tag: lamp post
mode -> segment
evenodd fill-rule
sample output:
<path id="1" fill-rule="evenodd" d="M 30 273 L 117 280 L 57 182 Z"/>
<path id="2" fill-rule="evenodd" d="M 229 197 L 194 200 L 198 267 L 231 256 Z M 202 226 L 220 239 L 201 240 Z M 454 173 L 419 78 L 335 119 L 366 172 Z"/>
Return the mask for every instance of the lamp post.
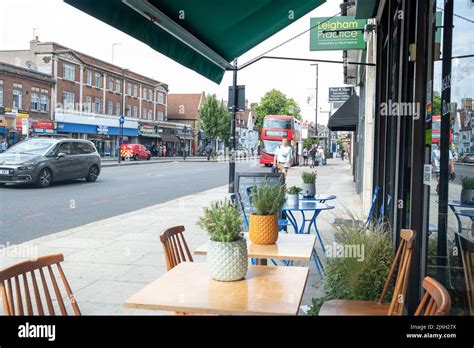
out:
<path id="1" fill-rule="evenodd" d="M 316 68 L 316 79 L 315 92 L 316 90 L 315 99 L 315 136 L 319 135 L 318 134 L 318 65 L 316 62 L 315 64 L 311 64 L 311 66 L 315 66 Z"/>

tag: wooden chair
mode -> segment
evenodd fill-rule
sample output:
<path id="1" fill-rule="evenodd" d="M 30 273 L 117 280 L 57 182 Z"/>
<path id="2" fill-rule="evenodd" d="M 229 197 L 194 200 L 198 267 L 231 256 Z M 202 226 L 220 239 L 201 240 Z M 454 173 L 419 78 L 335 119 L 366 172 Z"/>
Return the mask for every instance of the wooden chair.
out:
<path id="1" fill-rule="evenodd" d="M 415 232 L 411 230 L 401 230 L 401 241 L 390 269 L 382 292 L 379 301 L 339 300 L 331 300 L 324 303 L 320 310 L 319 315 L 402 315 L 405 301 L 405 297 L 408 283 L 408 278 L 411 261 L 413 246 L 415 238 Z M 390 303 L 383 303 L 384 298 L 388 290 L 398 264 L 398 268 L 393 295 Z"/>
<path id="2" fill-rule="evenodd" d="M 81 315 L 80 311 L 68 282 L 60 264 L 64 259 L 63 254 L 54 254 L 41 257 L 35 260 L 24 261 L 0 271 L 0 291 L 2 299 L 3 309 L 4 315 L 10 316 L 37 315 L 44 316 L 45 312 L 37 278 L 37 272 L 41 281 L 42 288 L 49 315 L 56 315 L 50 291 L 51 285 L 48 286 L 47 278 L 45 275 L 47 269 L 50 277 L 50 281 L 55 294 L 56 300 L 62 315 L 68 315 L 64 299 L 54 273 L 52 265 L 56 265 L 65 290 L 75 315 Z M 32 287 L 34 299 L 30 293 Z M 23 304 L 23 300 L 26 305 L 26 312 Z M 37 307 L 36 315 L 33 307 Z"/>
<path id="3" fill-rule="evenodd" d="M 183 235 L 184 230 L 185 230 L 184 226 L 176 226 L 165 230 L 160 236 L 161 241 L 163 246 L 167 268 L 167 272 L 180 263 L 186 261 L 193 262 L 193 259 L 189 249 Z"/>
<path id="4" fill-rule="evenodd" d="M 473 278 L 474 262 L 474 242 L 473 242 L 459 234 L 455 234 L 457 235 L 458 243 L 461 249 L 461 256 L 464 273 L 465 286 L 466 286 L 467 311 L 466 315 L 474 315 L 474 282 Z"/>
<path id="5" fill-rule="evenodd" d="M 451 300 L 450 296 L 448 292 L 444 286 L 434 279 L 430 277 L 425 277 L 422 284 L 423 288 L 426 290 L 424 295 L 415 313 L 415 316 L 447 316 L 451 307 Z"/>

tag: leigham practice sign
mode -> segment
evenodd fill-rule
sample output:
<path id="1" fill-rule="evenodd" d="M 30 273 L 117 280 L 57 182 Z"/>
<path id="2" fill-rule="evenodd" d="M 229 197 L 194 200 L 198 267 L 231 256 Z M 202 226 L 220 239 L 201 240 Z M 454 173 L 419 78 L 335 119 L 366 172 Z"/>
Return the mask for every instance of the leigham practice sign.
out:
<path id="1" fill-rule="evenodd" d="M 342 16 L 329 19 L 329 17 L 323 17 L 311 18 L 310 25 L 311 25 L 310 36 L 310 50 L 313 51 L 338 50 L 347 50 L 366 49 L 366 43 L 363 37 L 363 30 L 367 21 L 366 19 L 356 19 L 352 16 Z"/>

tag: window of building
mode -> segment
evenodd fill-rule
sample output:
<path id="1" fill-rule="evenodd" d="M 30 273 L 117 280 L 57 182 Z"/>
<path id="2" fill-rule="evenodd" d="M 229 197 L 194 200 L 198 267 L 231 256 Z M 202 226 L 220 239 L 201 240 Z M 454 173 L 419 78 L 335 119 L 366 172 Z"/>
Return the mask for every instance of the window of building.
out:
<path id="1" fill-rule="evenodd" d="M 100 88 L 102 87 L 102 78 L 100 73 L 95 73 L 95 87 Z"/>
<path id="2" fill-rule="evenodd" d="M 86 70 L 86 85 L 87 85 L 91 86 L 92 84 L 92 74 L 90 70 Z"/>
<path id="3" fill-rule="evenodd" d="M 133 108 L 133 117 L 137 118 L 138 116 L 138 108 L 139 107 L 135 106 Z"/>
<path id="4" fill-rule="evenodd" d="M 129 81 L 127 84 L 127 95 L 130 96 L 132 95 L 132 85 Z"/>
<path id="5" fill-rule="evenodd" d="M 153 101 L 153 90 L 149 89 L 151 90 L 148 90 L 148 99 L 149 101 Z"/>
<path id="6" fill-rule="evenodd" d="M 130 105 L 127 105 L 126 110 L 126 115 L 127 117 L 131 117 L 132 110 Z"/>
<path id="7" fill-rule="evenodd" d="M 90 113 L 92 112 L 92 98 L 90 96 L 86 96 L 86 101 L 84 107 L 84 111 Z"/>
<path id="8" fill-rule="evenodd" d="M 121 104 L 117 102 L 115 105 L 115 113 L 118 117 L 121 113 Z"/>
<path id="9" fill-rule="evenodd" d="M 34 111 L 39 111 L 39 95 L 36 93 L 31 93 L 31 110 Z"/>
<path id="10" fill-rule="evenodd" d="M 40 111 L 43 112 L 48 112 L 49 110 L 49 99 L 47 95 L 40 95 Z"/>
<path id="11" fill-rule="evenodd" d="M 153 120 L 153 113 L 151 109 L 148 109 L 148 117 L 147 118 L 151 120 L 152 118 Z"/>
<path id="12" fill-rule="evenodd" d="M 64 109 L 74 109 L 75 96 L 74 93 L 68 92 L 63 92 L 62 96 L 63 106 Z"/>
<path id="13" fill-rule="evenodd" d="M 3 90 L 3 86 L 0 86 L 0 106 L 4 106 Z"/>
<path id="14" fill-rule="evenodd" d="M 113 115 L 113 103 L 112 101 L 108 101 L 107 106 L 107 114 L 109 115 Z"/>
<path id="15" fill-rule="evenodd" d="M 158 103 L 160 104 L 164 104 L 164 94 L 160 92 L 158 94 Z"/>
<path id="16" fill-rule="evenodd" d="M 136 84 L 134 84 L 134 91 L 133 93 L 134 97 L 138 97 L 138 85 Z"/>
<path id="17" fill-rule="evenodd" d="M 94 109 L 95 113 L 101 113 L 102 111 L 102 100 L 99 98 L 95 98 L 94 103 Z"/>
<path id="18" fill-rule="evenodd" d="M 75 81 L 75 68 L 73 65 L 69 64 L 63 63 L 63 78 L 70 81 Z"/>
<path id="19" fill-rule="evenodd" d="M 145 119 L 147 118 L 147 109 L 145 108 L 143 108 L 142 113 L 142 118 Z"/>
<path id="20" fill-rule="evenodd" d="M 112 77 L 109 77 L 108 82 L 108 89 L 109 91 L 113 91 L 114 89 L 114 81 Z"/>
<path id="21" fill-rule="evenodd" d="M 121 89 L 121 82 L 120 80 L 116 80 L 115 83 L 115 91 L 116 93 L 120 93 Z"/>
<path id="22" fill-rule="evenodd" d="M 164 118 L 164 113 L 162 111 L 158 111 L 157 113 L 158 119 L 158 121 L 165 121 Z"/>
<path id="23" fill-rule="evenodd" d="M 22 90 L 13 89 L 13 109 L 21 109 L 22 107 Z"/>
<path id="24" fill-rule="evenodd" d="M 147 98 L 147 88 L 144 87 L 143 90 L 142 99 L 146 100 Z"/>

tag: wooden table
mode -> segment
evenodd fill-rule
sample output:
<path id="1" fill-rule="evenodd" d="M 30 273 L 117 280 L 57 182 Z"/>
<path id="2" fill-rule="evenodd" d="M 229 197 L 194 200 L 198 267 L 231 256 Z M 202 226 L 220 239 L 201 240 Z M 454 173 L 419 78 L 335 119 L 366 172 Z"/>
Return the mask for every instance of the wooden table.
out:
<path id="1" fill-rule="evenodd" d="M 230 315 L 297 315 L 307 279 L 309 269 L 305 267 L 282 267 L 250 266 L 245 279 L 233 282 L 222 282 L 213 280 L 209 277 L 206 263 L 188 262 L 183 262 L 128 299 L 123 305 L 128 308 L 133 308 L 207 314 Z"/>
<path id="2" fill-rule="evenodd" d="M 272 245 L 259 245 L 252 243 L 249 239 L 248 233 L 244 233 L 244 235 L 247 240 L 248 252 L 248 256 L 252 258 L 263 259 L 274 259 L 300 261 L 310 261 L 314 245 L 316 239 L 316 235 L 296 234 L 292 234 L 280 233 L 277 242 Z M 207 255 L 208 243 L 205 243 L 194 251 L 194 255 Z"/>

